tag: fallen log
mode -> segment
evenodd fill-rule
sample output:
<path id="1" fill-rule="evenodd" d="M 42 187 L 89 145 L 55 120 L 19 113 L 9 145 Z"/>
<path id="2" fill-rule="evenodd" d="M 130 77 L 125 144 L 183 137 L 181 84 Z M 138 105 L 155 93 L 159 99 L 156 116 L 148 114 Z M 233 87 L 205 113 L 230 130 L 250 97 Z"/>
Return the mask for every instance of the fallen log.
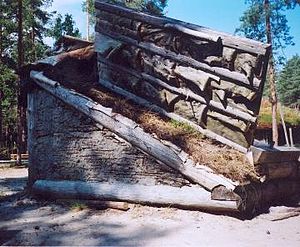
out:
<path id="1" fill-rule="evenodd" d="M 129 204 L 126 202 L 111 201 L 95 200 L 79 200 L 75 198 L 74 198 L 76 201 L 77 202 L 81 204 L 86 205 L 90 208 L 97 209 L 97 210 L 112 209 L 123 211 L 128 211 L 130 208 Z M 67 204 L 68 205 L 75 201 L 73 200 L 69 199 L 65 199 L 57 198 L 54 197 L 54 198 L 56 202 L 57 203 Z M 40 194 L 39 196 L 43 198 L 49 198 L 49 194 Z"/>
<path id="2" fill-rule="evenodd" d="M 198 186 L 186 187 L 179 188 L 165 185 L 145 186 L 137 184 L 123 184 L 95 183 L 91 183 L 79 181 L 61 181 L 37 180 L 33 185 L 32 189 L 35 194 L 40 195 L 46 194 L 52 197 L 59 198 L 93 200 L 99 200 L 124 201 L 132 203 L 151 205 L 155 205 L 170 206 L 191 209 L 199 209 L 211 211 L 232 212 L 238 212 L 237 202 L 233 201 L 220 201 L 212 200 L 210 192 Z"/>

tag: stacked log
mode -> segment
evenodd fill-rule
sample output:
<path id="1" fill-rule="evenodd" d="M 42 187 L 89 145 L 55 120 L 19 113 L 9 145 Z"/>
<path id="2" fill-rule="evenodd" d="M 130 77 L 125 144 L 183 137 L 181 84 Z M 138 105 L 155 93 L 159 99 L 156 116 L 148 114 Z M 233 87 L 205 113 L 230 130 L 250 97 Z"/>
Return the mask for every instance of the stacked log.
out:
<path id="1" fill-rule="evenodd" d="M 213 31 L 209 29 L 167 18 L 153 16 L 122 7 L 109 4 L 98 0 L 95 4 L 97 17 L 95 46 L 98 54 L 99 82 L 103 85 L 141 104 L 140 98 L 144 100 L 144 105 L 154 105 L 153 110 L 170 113 L 168 117 L 183 120 L 211 138 L 216 139 L 245 153 L 252 143 L 264 85 L 269 54 L 269 46 L 250 40 Z"/>

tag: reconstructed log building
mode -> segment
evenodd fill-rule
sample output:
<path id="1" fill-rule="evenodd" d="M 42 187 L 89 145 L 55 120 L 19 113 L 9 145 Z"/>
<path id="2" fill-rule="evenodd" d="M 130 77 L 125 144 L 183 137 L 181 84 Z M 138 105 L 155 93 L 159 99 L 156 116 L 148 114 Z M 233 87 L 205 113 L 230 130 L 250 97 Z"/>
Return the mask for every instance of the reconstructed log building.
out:
<path id="1" fill-rule="evenodd" d="M 255 41 L 218 32 L 202 27 L 168 18 L 155 16 L 96 0 L 96 44 L 65 37 L 61 42 L 56 54 L 24 69 L 23 79 L 30 88 L 28 95 L 28 120 L 30 183 L 35 191 L 61 197 L 73 197 L 85 199 L 101 199 L 176 206 L 225 211 L 255 211 L 276 201 L 285 199 L 299 193 L 299 150 L 262 148 L 252 146 L 267 69 L 270 47 Z M 255 177 L 239 179 L 224 170 L 231 157 L 240 157 L 235 169 L 245 169 L 238 164 L 244 164 L 256 173 Z M 214 163 L 220 163 L 219 158 L 205 153 L 205 145 L 210 145 L 215 153 L 228 158 L 218 170 L 214 169 Z M 184 129 L 177 135 L 172 132 L 171 124 Z"/>

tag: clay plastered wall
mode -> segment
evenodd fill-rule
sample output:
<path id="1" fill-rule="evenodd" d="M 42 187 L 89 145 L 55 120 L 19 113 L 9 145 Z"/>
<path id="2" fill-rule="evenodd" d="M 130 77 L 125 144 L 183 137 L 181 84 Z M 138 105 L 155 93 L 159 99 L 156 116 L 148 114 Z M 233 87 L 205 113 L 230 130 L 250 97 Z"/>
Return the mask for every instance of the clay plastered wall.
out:
<path id="1" fill-rule="evenodd" d="M 127 183 L 138 183 L 147 185 L 156 184 L 166 184 L 176 186 L 181 186 L 187 183 L 180 175 L 159 164 L 149 156 L 145 155 L 125 141 L 121 139 L 106 129 L 100 129 L 94 126 L 92 121 L 80 113 L 66 106 L 65 104 L 44 91 L 35 90 L 28 95 L 28 109 L 29 115 L 28 119 L 29 135 L 30 171 L 30 181 L 31 183 L 38 179 L 42 179 L 61 180 L 59 179 L 90 181 L 108 182 L 121 181 Z"/>
<path id="2" fill-rule="evenodd" d="M 247 148 L 252 144 L 263 89 L 268 58 L 268 46 L 251 40 L 236 37 L 172 19 L 153 16 L 98 1 L 96 1 L 97 18 L 96 31 L 96 50 L 98 54 L 100 83 L 104 85 L 108 83 L 126 90 L 169 112 L 174 113 L 189 120 L 198 125 Z"/>

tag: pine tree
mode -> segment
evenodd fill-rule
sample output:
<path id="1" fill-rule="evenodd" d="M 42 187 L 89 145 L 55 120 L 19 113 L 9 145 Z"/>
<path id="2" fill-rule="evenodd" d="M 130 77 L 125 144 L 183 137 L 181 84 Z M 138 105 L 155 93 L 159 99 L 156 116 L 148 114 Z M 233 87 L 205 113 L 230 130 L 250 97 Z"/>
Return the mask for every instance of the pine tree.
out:
<path id="1" fill-rule="evenodd" d="M 25 129 L 25 110 L 20 108 L 21 104 L 17 102 L 20 89 L 18 85 L 17 72 L 23 65 L 34 61 L 42 57 L 47 47 L 43 42 L 43 39 L 46 34 L 46 27 L 51 15 L 45 10 L 45 6 L 51 4 L 52 0 L 1 0 L 0 3 L 0 62 L 0 89 L 2 96 L 0 104 L 2 109 L 1 113 L 2 117 L 0 127 L 2 131 L 2 143 L 5 142 L 5 147 L 11 150 L 12 146 L 12 142 L 16 142 L 16 131 L 15 127 L 17 124 L 17 109 L 19 109 L 19 114 L 22 120 L 19 124 L 20 131 L 24 137 Z M 24 149 L 20 151 L 25 151 Z"/>
<path id="2" fill-rule="evenodd" d="M 286 106 L 296 105 L 300 106 L 300 57 L 299 55 L 295 55 L 287 62 L 279 76 L 278 84 L 278 92 L 281 100 Z"/>
<path id="3" fill-rule="evenodd" d="M 56 43 L 63 35 L 67 35 L 75 37 L 80 37 L 81 35 L 78 28 L 76 27 L 75 26 L 75 21 L 73 20 L 73 16 L 70 14 L 66 14 L 64 17 L 60 14 L 58 14 L 55 19 L 51 29 L 49 31 L 49 36 L 51 36 L 55 41 Z"/>

